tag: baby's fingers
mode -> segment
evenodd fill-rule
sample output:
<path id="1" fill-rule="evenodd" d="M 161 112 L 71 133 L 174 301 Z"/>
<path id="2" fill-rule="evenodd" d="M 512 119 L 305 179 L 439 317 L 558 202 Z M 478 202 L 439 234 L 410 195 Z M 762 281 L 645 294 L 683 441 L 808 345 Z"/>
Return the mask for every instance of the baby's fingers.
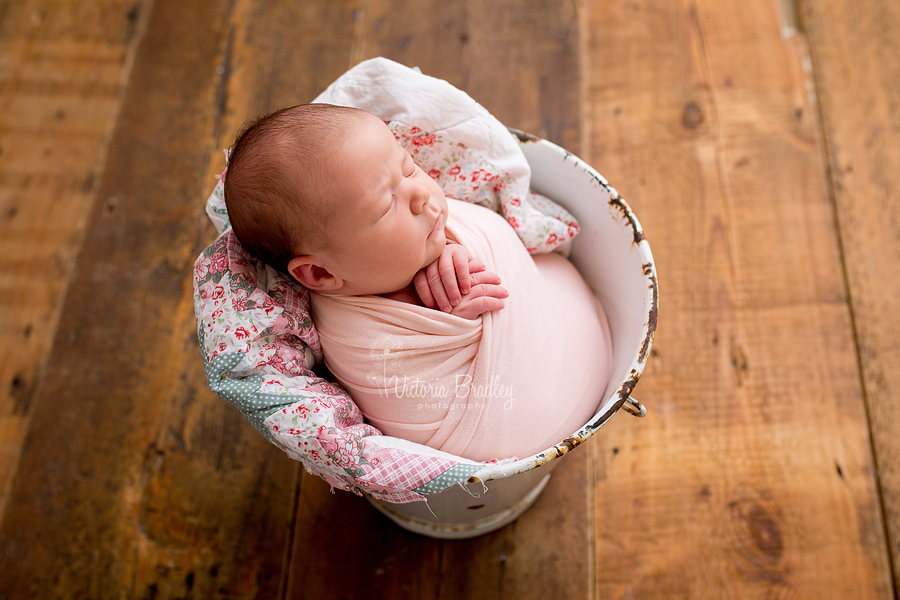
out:
<path id="1" fill-rule="evenodd" d="M 452 314 L 471 320 L 476 318 L 486 312 L 504 309 L 505 305 L 504 299 L 509 296 L 508 291 L 501 286 L 489 284 L 475 285 L 469 295 L 465 296 L 460 304 L 454 308 Z"/>
<path id="2" fill-rule="evenodd" d="M 439 259 L 430 264 L 424 270 L 426 277 L 426 284 L 435 303 L 428 308 L 436 308 L 444 312 L 450 312 L 453 306 L 448 296 L 448 291 L 445 287 L 443 277 L 439 265 L 442 261 Z M 456 294 L 460 294 L 457 289 Z"/>
<path id="3" fill-rule="evenodd" d="M 430 288 L 426 269 L 422 269 L 415 274 L 413 282 L 416 292 L 425 307 L 433 309 L 437 308 L 437 302 L 432 293 Z"/>
<path id="4" fill-rule="evenodd" d="M 472 295 L 476 295 L 480 297 L 490 297 L 499 299 L 503 299 L 509 297 L 509 291 L 500 285 L 494 284 L 482 284 L 473 288 Z"/>
<path id="5" fill-rule="evenodd" d="M 501 299 L 488 296 L 481 296 L 462 303 L 454 309 L 453 314 L 462 318 L 472 320 L 487 312 L 501 310 L 505 307 L 505 302 Z"/>
<path id="6" fill-rule="evenodd" d="M 484 263 L 476 258 L 474 258 L 468 261 L 468 267 L 469 273 L 475 273 L 480 272 L 486 270 L 486 267 Z"/>
<path id="7" fill-rule="evenodd" d="M 499 285 L 501 282 L 499 275 L 493 272 L 482 270 L 482 271 L 470 274 L 470 278 L 473 287 L 481 285 Z"/>
<path id="8" fill-rule="evenodd" d="M 469 262 L 467 253 L 463 250 L 458 252 L 454 249 L 462 246 L 453 245 L 454 250 L 443 253 L 439 259 L 439 268 L 441 281 L 451 304 L 455 306 L 460 302 L 462 295 L 468 293 L 471 286 L 469 272 Z"/>

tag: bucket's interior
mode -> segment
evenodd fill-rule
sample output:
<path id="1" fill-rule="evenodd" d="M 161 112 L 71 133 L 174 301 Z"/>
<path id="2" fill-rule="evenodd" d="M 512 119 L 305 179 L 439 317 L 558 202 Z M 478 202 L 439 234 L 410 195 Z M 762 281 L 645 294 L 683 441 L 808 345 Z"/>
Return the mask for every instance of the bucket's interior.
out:
<path id="1" fill-rule="evenodd" d="M 522 147 L 532 169 L 532 188 L 562 205 L 576 217 L 581 227 L 581 232 L 573 242 L 570 258 L 603 305 L 609 320 L 613 351 L 610 379 L 594 417 L 574 437 L 583 441 L 622 404 L 643 370 L 655 327 L 656 295 L 656 275 L 648 243 L 644 240 L 639 223 L 627 205 L 593 168 L 561 148 L 544 140 L 537 139 L 523 142 Z M 505 465 L 489 466 L 475 475 L 482 480 L 503 477 L 535 467 L 561 454 L 548 448 L 546 452 Z"/>
<path id="2" fill-rule="evenodd" d="M 644 240 L 636 218 L 618 197 L 614 202 L 607 183 L 589 166 L 557 146 L 544 141 L 522 144 L 532 169 L 532 187 L 567 208 L 579 220 L 581 232 L 574 241 L 570 258 L 603 305 L 609 319 L 613 344 L 613 362 L 609 384 L 604 397 L 614 402 L 614 392 L 631 376 L 633 368 L 642 367 L 646 356 L 640 357 L 648 332 L 655 285 L 655 274 L 648 244 Z"/>

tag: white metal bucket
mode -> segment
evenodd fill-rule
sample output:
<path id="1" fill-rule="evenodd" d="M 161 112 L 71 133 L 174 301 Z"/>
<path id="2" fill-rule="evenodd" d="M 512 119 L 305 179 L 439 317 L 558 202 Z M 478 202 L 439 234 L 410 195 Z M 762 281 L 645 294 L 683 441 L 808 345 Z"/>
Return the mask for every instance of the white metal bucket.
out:
<path id="1" fill-rule="evenodd" d="M 476 472 L 467 482 L 468 492 L 457 485 L 429 496 L 427 503 L 390 504 L 367 497 L 376 508 L 405 529 L 435 538 L 467 538 L 493 531 L 511 522 L 531 506 L 548 482 L 555 461 L 589 438 L 621 407 L 638 416 L 644 416 L 644 408 L 630 396 L 645 366 L 656 326 L 658 302 L 658 286 L 651 252 L 637 219 L 628 206 L 600 174 L 581 160 L 553 143 L 515 131 L 532 171 L 531 188 L 561 204 L 577 218 L 582 230 L 573 242 L 570 258 L 603 305 L 609 321 L 613 352 L 610 380 L 597 413 L 577 432 L 542 452 L 507 464 L 491 464 Z"/>

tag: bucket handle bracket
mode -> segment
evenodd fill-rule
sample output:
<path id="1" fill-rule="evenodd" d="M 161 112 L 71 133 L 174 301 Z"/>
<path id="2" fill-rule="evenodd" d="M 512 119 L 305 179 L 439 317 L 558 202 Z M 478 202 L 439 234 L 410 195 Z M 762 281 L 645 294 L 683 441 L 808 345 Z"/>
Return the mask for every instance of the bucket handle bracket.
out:
<path id="1" fill-rule="evenodd" d="M 634 416 L 640 418 L 646 416 L 647 411 L 645 407 L 632 397 L 628 396 L 625 402 L 622 407 L 625 411 Z"/>

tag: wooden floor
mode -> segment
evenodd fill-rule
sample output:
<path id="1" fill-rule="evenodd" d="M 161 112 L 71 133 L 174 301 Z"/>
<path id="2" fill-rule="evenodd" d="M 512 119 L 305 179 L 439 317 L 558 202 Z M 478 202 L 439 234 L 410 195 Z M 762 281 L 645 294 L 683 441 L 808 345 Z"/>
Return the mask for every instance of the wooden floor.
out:
<path id="1" fill-rule="evenodd" d="M 239 598 L 894 599 L 900 579 L 900 2 L 888 0 L 639 0 L 80 0 L 0 0 L 0 598 Z M 193 259 L 215 235 L 202 210 L 233 134 L 248 116 L 311 99 L 354 63 L 377 54 L 416 66 L 467 91 L 507 125 L 549 138 L 590 162 L 623 194 L 640 219 L 657 262 L 662 310 L 652 356 L 635 393 L 650 411 L 643 421 L 621 414 L 563 462 L 539 502 L 514 524 L 469 541 L 439 542 L 398 530 L 355 495 L 330 490 L 258 435 L 234 408 L 207 390 L 195 337 L 189 276 Z"/>

